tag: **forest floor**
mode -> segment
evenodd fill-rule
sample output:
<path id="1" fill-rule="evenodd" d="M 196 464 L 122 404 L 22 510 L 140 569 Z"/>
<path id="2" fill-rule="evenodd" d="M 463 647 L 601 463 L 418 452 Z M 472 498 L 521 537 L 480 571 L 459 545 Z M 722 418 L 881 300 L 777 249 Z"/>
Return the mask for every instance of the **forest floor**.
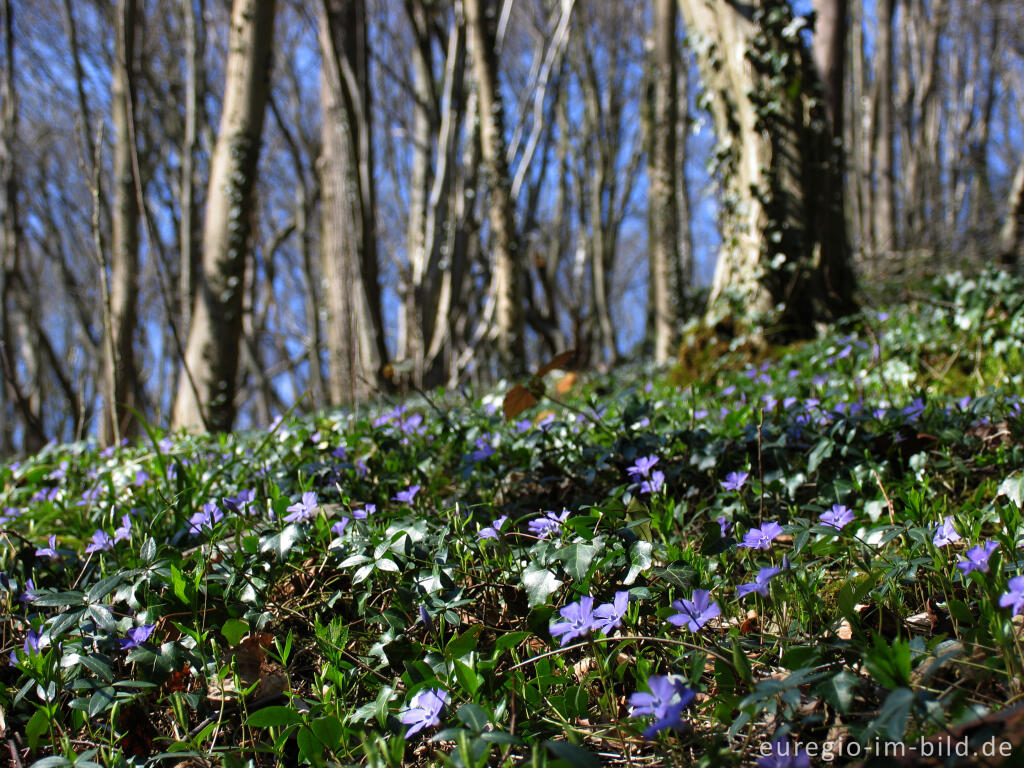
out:
<path id="1" fill-rule="evenodd" d="M 93 444 L 56 445 L 1 469 L 0 647 L 0 726 L 12 766 L 500 765 L 753 766 L 849 765 L 881 752 L 915 765 L 998 765 L 1020 742 L 1015 706 L 1022 698 L 1024 491 L 1024 282 L 994 274 L 945 277 L 884 312 L 872 307 L 816 341 L 750 356 L 740 341 L 689 377 L 637 367 L 608 376 L 548 374 L 518 388 L 507 386 L 481 397 L 456 393 L 279 421 L 269 430 L 211 438 L 151 432 L 144 440 L 101 451 Z"/>

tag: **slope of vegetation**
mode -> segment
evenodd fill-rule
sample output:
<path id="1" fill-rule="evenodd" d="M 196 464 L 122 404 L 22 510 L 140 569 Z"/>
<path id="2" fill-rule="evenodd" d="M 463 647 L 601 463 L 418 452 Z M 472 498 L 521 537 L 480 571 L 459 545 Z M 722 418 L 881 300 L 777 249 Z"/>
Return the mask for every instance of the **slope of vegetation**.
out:
<path id="1" fill-rule="evenodd" d="M 34 765 L 557 765 L 801 765 L 781 754 L 793 744 L 851 758 L 886 742 L 908 744 L 996 711 L 1020 696 L 1023 667 L 1020 639 L 1024 423 L 1021 418 L 1024 283 L 994 272 L 974 279 L 950 275 L 885 313 L 875 307 L 818 341 L 752 360 L 728 352 L 684 388 L 640 370 L 592 379 L 505 421 L 500 391 L 476 400 L 461 392 L 346 414 L 280 420 L 270 431 L 208 438 L 154 433 L 143 443 L 99 451 L 93 444 L 56 445 L 0 471 L 3 499 L 0 599 L 4 601 L 1 707 L 11 759 Z"/>

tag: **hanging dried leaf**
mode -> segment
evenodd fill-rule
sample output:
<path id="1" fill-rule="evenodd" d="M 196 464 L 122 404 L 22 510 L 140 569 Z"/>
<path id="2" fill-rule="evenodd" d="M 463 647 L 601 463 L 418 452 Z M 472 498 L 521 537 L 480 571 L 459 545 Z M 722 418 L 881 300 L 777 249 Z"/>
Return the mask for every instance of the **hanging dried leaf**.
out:
<path id="1" fill-rule="evenodd" d="M 504 399 L 503 406 L 503 413 L 506 420 L 511 420 L 515 418 L 528 408 L 536 404 L 538 400 L 526 387 L 516 384 L 509 390 Z"/>
<path id="2" fill-rule="evenodd" d="M 576 357 L 576 350 L 567 350 L 557 355 L 539 369 L 537 373 L 531 377 L 527 385 L 516 384 L 507 393 L 503 402 L 503 413 L 506 420 L 510 420 L 515 418 L 528 408 L 536 404 L 545 394 L 543 376 L 552 371 L 558 369 L 565 370 Z"/>

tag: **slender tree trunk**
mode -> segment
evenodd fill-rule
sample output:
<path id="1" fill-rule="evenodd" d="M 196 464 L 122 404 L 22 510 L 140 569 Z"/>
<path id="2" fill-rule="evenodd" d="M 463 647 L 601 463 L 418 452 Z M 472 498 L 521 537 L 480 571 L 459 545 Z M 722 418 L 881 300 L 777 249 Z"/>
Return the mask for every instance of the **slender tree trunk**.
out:
<path id="1" fill-rule="evenodd" d="M 107 354 L 104 364 L 108 392 L 113 392 L 114 402 L 105 402 L 100 442 L 107 445 L 138 430 L 138 423 L 132 411 L 139 406 L 135 399 L 139 381 L 134 345 L 138 314 L 137 299 L 139 284 L 139 209 L 132 158 L 134 132 L 130 124 L 134 95 L 135 42 L 137 9 L 135 0 L 119 0 L 117 11 L 117 56 L 113 67 L 111 97 L 114 144 L 113 169 L 114 174 L 110 274 L 110 324 L 112 360 Z"/>
<path id="2" fill-rule="evenodd" d="M 654 0 L 649 93 L 650 109 L 647 167 L 648 171 L 648 244 L 650 306 L 652 313 L 653 348 L 655 361 L 662 365 L 672 359 L 680 318 L 680 308 L 677 300 L 682 276 L 677 273 L 679 255 L 677 190 L 676 125 L 678 106 L 677 81 L 676 0 Z"/>
<path id="3" fill-rule="evenodd" d="M 320 164 L 322 196 L 322 266 L 327 312 L 327 340 L 330 404 L 340 405 L 364 398 L 379 387 L 379 372 L 387 358 L 382 318 L 376 242 L 376 212 L 369 85 L 369 58 L 365 4 L 363 0 L 322 0 L 320 7 L 320 43 L 323 63 L 321 89 L 324 117 L 322 125 L 323 153 Z"/>
<path id="4" fill-rule="evenodd" d="M 678 59 L 677 64 L 677 117 L 675 123 L 675 177 L 676 191 L 675 198 L 677 210 L 676 216 L 678 244 L 676 250 L 678 265 L 676 269 L 678 280 L 676 287 L 678 294 L 676 299 L 683 313 L 689 311 L 695 283 L 695 264 L 691 225 L 691 206 L 689 186 L 687 182 L 688 144 L 690 133 L 691 116 L 689 100 L 689 59 Z"/>
<path id="5" fill-rule="evenodd" d="M 196 296 L 200 267 L 201 249 L 199 239 L 199 220 L 196 202 L 195 159 L 199 146 L 198 122 L 199 118 L 199 97 L 202 68 L 202 52 L 200 42 L 200 26 L 196 19 L 202 17 L 203 0 L 199 0 L 199 14 L 196 13 L 195 0 L 183 0 L 185 47 L 184 65 L 185 69 L 184 127 L 180 183 L 180 204 L 181 210 L 178 241 L 180 250 L 178 300 L 180 304 L 180 328 L 189 328 L 191 311 Z"/>
<path id="6" fill-rule="evenodd" d="M 0 265 L 0 364 L 0 454 L 7 456 L 13 448 L 14 413 L 8 411 L 8 392 L 14 389 L 16 381 L 8 382 L 8 376 L 14 373 L 11 326 L 9 313 L 11 309 L 10 287 L 18 265 L 21 235 L 18 205 L 18 179 L 15 144 L 17 136 L 18 106 L 15 86 L 14 29 L 13 10 L 11 0 L 1 0 L 0 7 L 3 41 L 3 78 L 0 84 L 0 99 L 3 105 L 2 126 L 0 133 L 0 172 L 2 176 L 2 261 Z"/>
<path id="7" fill-rule="evenodd" d="M 225 431 L 231 428 L 235 415 L 235 394 L 242 320 L 244 275 L 249 261 L 253 187 L 258 167 L 261 137 L 268 96 L 275 0 L 234 0 L 233 4 L 222 118 L 211 164 L 203 233 L 202 277 L 193 311 L 186 349 L 186 364 L 193 380 L 183 373 L 179 380 L 173 416 L 173 426 Z"/>
<path id="8" fill-rule="evenodd" d="M 874 192 L 870 202 L 872 221 L 872 256 L 875 263 L 880 264 L 889 261 L 889 256 L 897 247 L 896 238 L 894 164 L 893 81 L 893 50 L 892 31 L 895 9 L 895 0 L 878 0 L 876 11 L 877 21 L 874 80 L 871 102 L 872 123 L 871 128 Z"/>
<path id="9" fill-rule="evenodd" d="M 472 44 L 473 69 L 477 87 L 482 161 L 485 180 L 489 189 L 490 249 L 493 255 L 492 284 L 496 302 L 494 331 L 499 362 L 505 375 L 517 375 L 525 371 L 525 329 L 522 280 L 523 272 L 518 253 L 514 204 L 510 194 L 510 179 L 506 155 L 503 101 L 499 90 L 495 38 L 497 6 L 492 0 L 465 0 L 467 23 Z"/>
<path id="10" fill-rule="evenodd" d="M 725 185 L 722 219 L 723 240 L 713 285 L 708 320 L 760 327 L 785 338 L 812 335 L 818 323 L 834 319 L 854 309 L 854 279 L 849 260 L 838 162 L 827 117 L 810 97 L 821 95 L 823 89 L 799 37 L 782 33 L 792 16 L 786 1 L 766 0 L 753 4 L 753 15 L 746 15 L 729 0 L 681 0 L 681 8 L 689 32 L 708 42 L 697 53 L 710 108 L 723 151 L 721 171 Z M 765 63 L 785 61 L 785 69 L 772 78 Z M 793 96 L 789 89 L 792 82 L 802 83 L 802 90 Z"/>
<path id="11" fill-rule="evenodd" d="M 1019 270 L 1021 263 L 1024 258 L 1024 160 L 1020 160 L 1015 174 L 1006 206 L 1006 214 L 1000 235 L 999 250 L 999 259 L 1000 265 L 1014 271 Z"/>

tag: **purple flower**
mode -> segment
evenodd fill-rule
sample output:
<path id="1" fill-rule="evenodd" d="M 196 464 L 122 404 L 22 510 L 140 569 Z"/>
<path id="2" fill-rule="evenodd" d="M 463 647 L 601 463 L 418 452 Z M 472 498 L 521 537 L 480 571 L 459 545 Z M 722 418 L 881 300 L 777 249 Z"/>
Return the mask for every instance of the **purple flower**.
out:
<path id="1" fill-rule="evenodd" d="M 653 466 L 658 463 L 659 459 L 655 456 L 641 457 L 636 459 L 633 465 L 627 468 L 628 473 L 634 480 L 638 480 L 642 477 L 648 477 Z"/>
<path id="2" fill-rule="evenodd" d="M 822 525 L 828 526 L 840 531 L 846 525 L 854 520 L 854 516 L 851 510 L 844 505 L 838 504 L 834 504 L 829 511 L 824 512 L 819 519 Z"/>
<path id="3" fill-rule="evenodd" d="M 653 494 L 658 492 L 663 488 L 665 479 L 664 473 L 659 470 L 655 470 L 651 475 L 649 479 L 642 481 L 639 492 L 644 493 Z"/>
<path id="4" fill-rule="evenodd" d="M 528 527 L 531 532 L 539 538 L 543 539 L 553 534 L 557 534 L 568 517 L 570 513 L 568 509 L 563 509 L 561 515 L 551 511 L 546 512 L 544 517 L 538 518 L 529 522 Z"/>
<path id="5" fill-rule="evenodd" d="M 620 626 L 628 608 L 629 596 L 629 591 L 616 591 L 613 602 L 600 605 L 593 613 L 595 623 L 594 628 L 608 635 L 611 630 Z"/>
<path id="6" fill-rule="evenodd" d="M 421 487 L 420 485 L 410 485 L 408 489 L 397 493 L 393 500 L 409 504 L 412 504 L 415 497 Z"/>
<path id="7" fill-rule="evenodd" d="M 941 524 L 936 531 L 933 537 L 933 544 L 937 547 L 943 547 L 951 543 L 958 541 L 961 537 L 954 528 L 951 516 L 946 516 Z"/>
<path id="8" fill-rule="evenodd" d="M 19 598 L 19 602 L 31 602 L 39 598 L 35 591 L 34 583 L 32 579 L 28 579 L 24 585 L 24 589 Z"/>
<path id="9" fill-rule="evenodd" d="M 316 493 L 312 491 L 307 491 L 302 494 L 301 500 L 287 507 L 286 510 L 289 514 L 284 517 L 284 522 L 301 522 L 308 521 L 312 516 L 318 505 Z"/>
<path id="10" fill-rule="evenodd" d="M 594 598 L 589 596 L 584 596 L 578 601 L 562 607 L 559 612 L 565 621 L 554 623 L 549 630 L 553 637 L 561 636 L 560 645 L 564 646 L 573 639 L 587 635 L 595 626 L 595 618 L 593 608 Z"/>
<path id="11" fill-rule="evenodd" d="M 475 442 L 476 450 L 469 455 L 472 462 L 479 462 L 484 460 L 494 454 L 496 449 L 489 442 L 491 435 L 484 435 L 477 438 Z"/>
<path id="12" fill-rule="evenodd" d="M 806 751 L 798 751 L 783 738 L 779 738 L 772 742 L 772 754 L 760 757 L 757 761 L 758 768 L 810 768 L 810 760 Z"/>
<path id="13" fill-rule="evenodd" d="M 508 519 L 507 515 L 502 515 L 491 523 L 491 525 L 480 530 L 477 535 L 477 541 L 488 539 L 496 539 L 500 538 L 501 528 Z"/>
<path id="14" fill-rule="evenodd" d="M 51 535 L 48 540 L 48 547 L 37 549 L 34 554 L 38 557 L 47 557 L 51 559 L 57 558 L 59 556 L 56 548 L 56 535 Z"/>
<path id="15" fill-rule="evenodd" d="M 333 524 L 331 528 L 331 532 L 337 536 L 341 536 L 350 521 L 350 518 L 344 517 L 338 521 Z"/>
<path id="16" fill-rule="evenodd" d="M 400 713 L 399 719 L 404 724 L 411 726 L 405 734 L 405 739 L 429 726 L 437 726 L 440 722 L 439 716 L 448 698 L 448 693 L 440 689 L 423 689 L 412 698 L 409 708 Z"/>
<path id="17" fill-rule="evenodd" d="M 1024 576 L 1017 576 L 1010 579 L 1008 583 L 1008 591 L 1000 597 L 999 605 L 1002 607 L 1012 607 L 1014 616 L 1015 615 L 1024 613 Z"/>
<path id="18" fill-rule="evenodd" d="M 514 424 L 517 433 L 521 434 L 529 431 L 532 426 L 531 420 L 527 419 L 523 419 L 519 421 Z"/>
<path id="19" fill-rule="evenodd" d="M 981 545 L 977 545 L 968 549 L 965 554 L 967 559 L 958 563 L 957 567 L 962 571 L 965 576 L 974 570 L 978 570 L 984 573 L 989 571 L 989 560 L 992 553 L 999 547 L 998 542 L 993 541 L 989 541 Z"/>
<path id="20" fill-rule="evenodd" d="M 763 596 L 767 596 L 770 582 L 772 578 L 781 572 L 781 568 L 775 567 L 760 568 L 754 582 L 740 585 L 737 589 L 737 595 L 740 599 L 749 594 L 756 592 Z"/>
<path id="21" fill-rule="evenodd" d="M 691 703 L 695 696 L 695 692 L 688 688 L 682 681 L 670 676 L 649 676 L 647 683 L 651 693 L 639 691 L 632 694 L 629 701 L 632 708 L 629 717 L 652 716 L 656 718 L 643 733 L 645 739 L 652 739 L 657 733 L 668 728 L 681 729 L 683 725 L 681 718 L 682 711 Z"/>
<path id="22" fill-rule="evenodd" d="M 231 511 L 237 514 L 255 514 L 255 510 L 249 508 L 255 500 L 255 494 L 253 490 L 247 489 L 239 492 L 237 496 L 224 498 L 224 505 Z"/>
<path id="23" fill-rule="evenodd" d="M 104 531 L 99 529 L 94 532 L 92 539 L 92 543 L 87 546 L 85 552 L 89 554 L 99 551 L 105 551 L 111 549 L 114 543 L 111 537 Z"/>
<path id="24" fill-rule="evenodd" d="M 27 655 L 31 655 L 39 652 L 40 648 L 41 632 L 33 629 L 30 629 L 26 635 L 23 647 L 24 653 Z"/>
<path id="25" fill-rule="evenodd" d="M 152 634 L 155 628 L 156 624 L 148 624 L 142 626 L 130 628 L 127 632 L 125 638 L 119 638 L 118 642 L 122 650 L 125 650 L 137 647 L 147 640 Z"/>
<path id="26" fill-rule="evenodd" d="M 193 514 L 189 519 L 188 528 L 188 532 L 193 535 L 197 535 L 201 534 L 204 528 L 212 530 L 213 526 L 223 518 L 223 513 L 214 502 L 206 502 L 203 506 L 201 510 Z"/>
<path id="27" fill-rule="evenodd" d="M 115 529 L 113 542 L 116 543 L 122 541 L 129 540 L 131 536 L 132 523 L 129 514 L 124 514 L 121 519 L 121 526 Z"/>
<path id="28" fill-rule="evenodd" d="M 720 532 L 721 538 L 725 538 L 731 531 L 733 525 L 725 516 L 721 516 L 716 519 L 720 527 Z"/>
<path id="29" fill-rule="evenodd" d="M 694 590 L 691 600 L 682 599 L 674 601 L 671 606 L 681 612 L 668 617 L 667 621 L 678 626 L 686 626 L 690 631 L 696 632 L 711 619 L 721 615 L 721 610 L 717 603 L 710 600 L 710 592 L 706 590 Z"/>
<path id="30" fill-rule="evenodd" d="M 731 472 L 726 475 L 726 479 L 719 484 L 727 491 L 740 491 L 744 486 L 749 476 L 749 472 Z"/>
<path id="31" fill-rule="evenodd" d="M 751 528 L 744 536 L 742 541 L 737 546 L 755 549 L 769 549 L 772 541 L 782 533 L 782 528 L 776 521 L 763 524 L 760 528 Z"/>

